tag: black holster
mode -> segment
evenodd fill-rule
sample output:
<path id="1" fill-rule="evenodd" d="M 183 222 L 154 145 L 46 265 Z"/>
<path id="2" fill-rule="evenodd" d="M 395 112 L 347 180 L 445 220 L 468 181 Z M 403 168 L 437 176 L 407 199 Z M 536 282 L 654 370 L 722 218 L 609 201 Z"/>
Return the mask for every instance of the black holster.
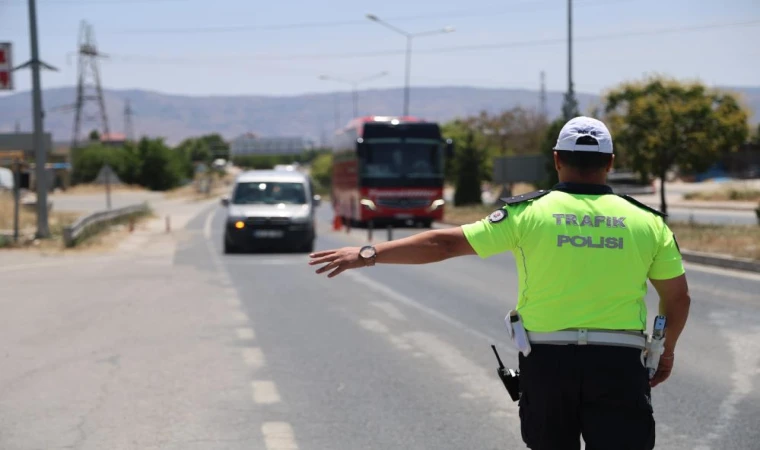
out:
<path id="1" fill-rule="evenodd" d="M 494 345 L 492 345 L 492 348 L 499 364 L 497 369 L 497 373 L 507 391 L 514 402 L 519 401 L 520 395 L 519 372 L 514 370 L 505 368 Z"/>

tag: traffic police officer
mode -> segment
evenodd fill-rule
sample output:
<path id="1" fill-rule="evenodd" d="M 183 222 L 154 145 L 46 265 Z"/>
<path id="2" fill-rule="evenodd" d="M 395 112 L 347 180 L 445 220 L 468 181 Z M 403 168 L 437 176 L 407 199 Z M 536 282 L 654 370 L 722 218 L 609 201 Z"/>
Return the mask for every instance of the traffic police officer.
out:
<path id="1" fill-rule="evenodd" d="M 652 449 L 656 438 L 650 390 L 669 376 L 673 366 L 676 343 L 687 319 L 690 301 L 678 243 L 660 213 L 629 197 L 614 194 L 605 181 L 614 159 L 611 135 L 604 123 L 590 117 L 577 117 L 564 124 L 554 149 L 554 161 L 560 182 L 551 189 L 503 199 L 506 205 L 482 220 L 459 227 L 423 232 L 406 238 L 363 247 L 350 247 L 313 253 L 309 264 L 322 266 L 315 272 L 333 277 L 348 269 L 384 264 L 425 264 L 465 255 L 477 255 L 484 258 L 510 250 L 515 256 L 519 280 L 519 295 L 516 308 L 528 333 L 531 352 L 519 355 L 521 397 L 519 405 L 523 441 L 533 450 L 579 449 L 581 435 L 588 449 Z M 648 278 L 660 296 L 659 313 L 668 317 L 665 347 L 655 375 L 651 380 L 643 363 L 647 310 L 644 300 Z"/>

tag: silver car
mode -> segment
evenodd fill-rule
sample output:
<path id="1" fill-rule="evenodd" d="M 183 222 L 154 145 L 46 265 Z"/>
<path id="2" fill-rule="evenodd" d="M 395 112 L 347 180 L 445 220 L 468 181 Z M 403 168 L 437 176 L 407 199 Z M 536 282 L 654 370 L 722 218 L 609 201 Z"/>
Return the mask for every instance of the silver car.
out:
<path id="1" fill-rule="evenodd" d="M 223 197 L 222 204 L 227 208 L 224 235 L 224 253 L 232 253 L 245 250 L 250 251 L 256 250 L 287 249 L 305 252 L 313 251 L 316 236 L 315 217 L 315 209 L 320 203 L 320 197 L 314 193 L 313 185 L 309 176 L 297 171 L 255 170 L 242 173 L 236 178 L 230 197 Z"/>

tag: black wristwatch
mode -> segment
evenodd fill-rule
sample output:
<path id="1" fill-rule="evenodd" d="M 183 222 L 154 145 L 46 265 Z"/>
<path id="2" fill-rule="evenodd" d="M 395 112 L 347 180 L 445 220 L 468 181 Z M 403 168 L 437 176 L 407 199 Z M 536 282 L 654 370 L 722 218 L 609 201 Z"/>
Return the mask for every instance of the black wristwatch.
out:
<path id="1" fill-rule="evenodd" d="M 377 253 L 375 247 L 370 245 L 368 245 L 361 248 L 359 252 L 359 256 L 364 262 L 365 266 L 373 266 L 375 263 Z"/>

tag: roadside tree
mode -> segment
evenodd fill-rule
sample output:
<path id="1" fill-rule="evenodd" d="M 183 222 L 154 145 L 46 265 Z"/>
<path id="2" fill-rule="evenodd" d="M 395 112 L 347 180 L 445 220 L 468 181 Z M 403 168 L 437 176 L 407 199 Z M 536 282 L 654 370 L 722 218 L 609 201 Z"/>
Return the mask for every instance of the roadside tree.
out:
<path id="1" fill-rule="evenodd" d="M 673 79 L 657 76 L 637 82 L 623 83 L 605 96 L 605 119 L 612 132 L 617 154 L 619 150 L 628 165 L 644 179 L 654 176 L 661 180 L 660 196 L 662 212 L 667 213 L 665 182 L 667 172 L 676 165 L 683 170 L 699 172 L 704 170 L 717 161 L 721 154 L 735 150 L 746 141 L 748 134 L 748 114 L 734 95 L 707 87 L 699 83 L 683 83 Z"/>

